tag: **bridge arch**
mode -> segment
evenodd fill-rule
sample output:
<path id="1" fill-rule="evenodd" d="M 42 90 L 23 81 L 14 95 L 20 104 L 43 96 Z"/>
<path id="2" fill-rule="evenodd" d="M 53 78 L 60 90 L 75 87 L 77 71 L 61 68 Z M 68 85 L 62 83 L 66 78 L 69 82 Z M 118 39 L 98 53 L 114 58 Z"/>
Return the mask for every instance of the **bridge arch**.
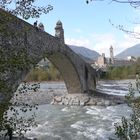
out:
<path id="1" fill-rule="evenodd" d="M 64 31 L 62 30 L 58 32 L 61 27 L 61 21 L 57 22 L 58 27 L 57 25 L 56 27 L 57 33 L 55 37 L 34 27 L 22 20 L 17 18 L 18 17 L 13 16 L 6 12 L 0 9 L 0 29 L 3 30 L 0 34 L 0 47 L 6 49 L 4 57 L 10 60 L 13 54 L 18 57 L 22 54 L 24 56 L 26 60 L 25 64 L 25 68 L 20 69 L 14 73 L 14 71 L 12 71 L 10 67 L 6 70 L 6 78 L 4 73 L 3 76 L 2 76 L 4 80 L 7 79 L 7 86 L 10 87 L 12 92 L 16 90 L 18 86 L 32 68 L 34 66 L 41 60 L 45 57 L 46 57 L 57 67 L 61 74 L 66 84 L 67 89 L 69 94 L 70 93 L 81 93 L 88 92 L 92 90 L 95 90 L 95 79 L 96 71 L 88 64 L 78 55 L 71 50 L 65 43 L 64 45 Z M 26 54 L 26 55 L 22 53 L 23 49 Z M 7 54 L 10 53 L 11 55 Z"/>
<path id="2" fill-rule="evenodd" d="M 55 53 L 54 53 L 48 57 L 47 57 L 54 65 L 58 70 L 63 78 L 64 81 L 66 85 L 68 92 L 69 93 L 79 93 L 83 92 L 81 90 L 81 85 L 78 73 L 76 70 L 76 67 L 75 69 L 74 65 L 66 55 L 62 53 L 58 52 L 57 52 Z"/>

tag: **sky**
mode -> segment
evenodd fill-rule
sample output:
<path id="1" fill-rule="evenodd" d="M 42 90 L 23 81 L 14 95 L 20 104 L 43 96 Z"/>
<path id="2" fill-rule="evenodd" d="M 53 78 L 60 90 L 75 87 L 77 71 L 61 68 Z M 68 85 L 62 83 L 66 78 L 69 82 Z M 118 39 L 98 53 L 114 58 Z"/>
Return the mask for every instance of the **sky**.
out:
<path id="1" fill-rule="evenodd" d="M 53 10 L 48 13 L 49 14 L 43 15 L 38 19 L 38 22 L 42 22 L 43 23 L 45 27 L 45 31 L 52 35 L 56 34 L 54 29 L 58 20 L 60 20 L 63 24 L 65 39 L 65 43 L 71 45 L 82 46 L 96 51 L 101 54 L 103 53 L 107 56 L 109 56 L 109 49 L 111 45 L 113 46 L 114 50 L 114 56 L 127 48 L 128 48 L 136 44 L 140 43 L 140 40 L 134 38 L 117 29 L 113 26 L 112 26 L 109 21 L 110 19 L 112 23 L 116 25 L 122 25 L 127 29 L 136 31 L 140 31 L 140 25 L 138 24 L 134 24 L 134 22 L 139 21 L 140 13 L 139 14 L 140 11 L 133 8 L 128 4 L 123 4 L 112 2 L 108 0 L 91 2 L 90 4 L 86 4 L 86 0 L 37 0 L 36 5 L 44 6 L 49 4 L 53 6 Z M 28 19 L 30 20 L 26 21 L 32 24 L 37 19 Z"/>

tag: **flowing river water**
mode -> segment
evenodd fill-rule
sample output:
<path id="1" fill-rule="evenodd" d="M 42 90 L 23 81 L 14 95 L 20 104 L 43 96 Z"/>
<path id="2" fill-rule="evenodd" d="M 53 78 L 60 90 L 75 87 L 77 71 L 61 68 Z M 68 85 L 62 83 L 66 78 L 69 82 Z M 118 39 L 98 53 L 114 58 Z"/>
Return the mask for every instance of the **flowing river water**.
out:
<path id="1" fill-rule="evenodd" d="M 30 132 L 27 132 L 26 137 L 32 138 L 36 138 L 39 140 L 108 140 L 109 138 L 113 138 L 117 140 L 117 138 L 114 133 L 114 123 L 116 122 L 120 122 L 122 116 L 129 116 L 131 113 L 131 109 L 125 104 L 118 105 L 114 106 L 102 107 L 104 106 L 87 106 L 83 107 L 79 106 L 64 106 L 58 105 L 42 104 L 44 105 L 39 105 L 39 109 L 36 111 L 37 117 L 38 127 L 34 128 L 32 128 Z M 97 89 L 97 90 L 110 94 L 121 95 L 123 96 L 128 93 L 128 85 L 130 81 L 134 83 L 134 80 L 122 80 L 120 81 L 102 81 L 98 84 Z M 65 84 L 63 83 L 57 83 L 53 82 L 55 83 L 41 83 L 41 90 L 45 91 L 49 88 L 52 89 L 56 89 L 61 91 L 66 91 Z"/>

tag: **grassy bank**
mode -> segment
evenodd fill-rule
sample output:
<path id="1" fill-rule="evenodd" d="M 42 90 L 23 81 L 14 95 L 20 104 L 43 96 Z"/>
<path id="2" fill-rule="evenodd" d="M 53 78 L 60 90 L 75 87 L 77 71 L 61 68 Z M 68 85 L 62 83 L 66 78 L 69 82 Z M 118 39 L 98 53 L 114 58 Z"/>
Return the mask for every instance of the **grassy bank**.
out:
<path id="1" fill-rule="evenodd" d="M 27 75 L 26 80 L 27 81 L 58 81 L 63 80 L 59 71 L 52 65 L 50 65 L 48 69 L 47 67 L 47 69 L 42 67 L 36 68 L 30 71 L 31 72 Z"/>
<path id="2" fill-rule="evenodd" d="M 120 80 L 118 79 L 132 79 L 136 78 L 136 74 L 139 74 L 140 76 L 140 58 L 137 59 L 137 60 L 133 65 L 129 66 L 115 67 L 108 67 L 108 70 L 105 75 L 102 76 L 103 79 Z"/>

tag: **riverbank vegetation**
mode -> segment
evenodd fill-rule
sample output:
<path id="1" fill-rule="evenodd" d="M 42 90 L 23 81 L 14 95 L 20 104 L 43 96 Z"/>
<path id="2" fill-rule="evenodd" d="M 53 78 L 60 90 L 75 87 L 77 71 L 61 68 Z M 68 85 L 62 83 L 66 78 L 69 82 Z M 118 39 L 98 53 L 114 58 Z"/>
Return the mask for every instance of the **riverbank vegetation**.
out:
<path id="1" fill-rule="evenodd" d="M 27 81 L 59 81 L 63 80 L 61 75 L 59 71 L 53 66 L 55 65 L 50 64 L 48 68 L 42 67 L 36 67 L 35 69 L 31 70 L 29 74 L 27 75 L 26 80 Z"/>
<path id="2" fill-rule="evenodd" d="M 140 86 L 139 79 L 136 79 L 136 81 L 137 89 L 135 90 L 130 82 L 129 88 L 129 92 L 126 96 L 126 100 L 128 105 L 132 110 L 132 112 L 129 117 L 127 116 L 128 117 L 123 116 L 121 120 L 121 122 L 118 122 L 114 124 L 115 128 L 115 135 L 121 140 L 139 140 L 140 138 L 140 118 L 139 120 L 140 116 L 140 97 L 137 97 L 135 96 L 136 92 L 140 93 Z M 138 81 L 138 85 L 137 83 Z"/>
<path id="3" fill-rule="evenodd" d="M 40 87 L 40 85 L 39 83 L 31 84 L 25 82 L 24 81 L 18 89 L 12 101 L 8 107 L 8 110 L 4 112 L 3 117 L 3 121 L 1 122 L 0 133 L 0 139 L 6 139 L 13 140 L 14 138 L 14 137 L 18 139 L 17 137 L 22 138 L 26 132 L 30 131 L 32 127 L 37 127 L 37 123 L 35 118 L 36 118 L 35 110 L 39 109 L 38 108 L 38 104 L 31 104 L 27 102 L 18 102 L 19 96 L 23 94 L 27 94 L 32 91 L 33 92 L 37 92 Z"/>
<path id="4" fill-rule="evenodd" d="M 52 10 L 54 8 L 50 5 L 41 5 L 43 6 L 36 5 L 34 0 L 6 0 L 1 0 L 0 3 L 0 7 L 1 11 L 0 16 L 1 14 L 0 23 L 0 30 L 1 34 L 0 36 L 1 40 L 0 49 L 0 129 L 2 129 L 3 121 L 4 121 L 3 116 L 4 112 L 7 110 L 9 105 L 10 105 L 9 101 L 12 95 L 13 94 L 11 93 L 15 91 L 16 83 L 17 85 L 16 78 L 18 77 L 18 73 L 20 76 L 23 69 L 28 69 L 27 67 L 32 65 L 33 67 L 34 65 L 34 61 L 29 58 L 30 57 L 27 53 L 26 47 L 20 47 L 24 45 L 23 44 L 22 39 L 16 43 L 11 43 L 10 39 L 11 40 L 15 40 L 24 34 L 27 30 L 27 27 L 23 28 L 22 32 L 13 32 L 13 29 L 9 30 L 6 28 L 9 27 L 15 22 L 18 23 L 16 18 L 10 15 L 6 12 L 12 13 L 14 15 L 22 17 L 24 19 L 35 18 L 39 18 L 41 14 L 46 14 Z M 10 22 L 12 19 L 13 23 Z M 4 10 L 8 12 L 2 11 Z"/>
<path id="5" fill-rule="evenodd" d="M 135 78 L 136 74 L 140 74 L 140 58 L 138 58 L 136 62 L 132 65 L 128 66 L 115 67 L 109 66 L 107 71 L 106 74 L 103 75 L 102 78 L 105 79 L 117 80 L 120 79 L 131 79 Z"/>
<path id="6" fill-rule="evenodd" d="M 126 79 L 135 79 L 136 74 L 140 74 L 140 58 L 138 58 L 136 62 L 132 65 L 128 66 L 115 67 L 109 66 L 107 71 L 103 76 L 102 74 L 101 79 L 113 80 Z M 55 67 L 56 66 L 52 65 L 49 61 L 49 63 L 48 67 L 36 67 L 35 69 L 31 70 L 29 74 L 27 75 L 26 80 L 27 81 L 62 81 L 63 79 L 60 73 Z"/>

